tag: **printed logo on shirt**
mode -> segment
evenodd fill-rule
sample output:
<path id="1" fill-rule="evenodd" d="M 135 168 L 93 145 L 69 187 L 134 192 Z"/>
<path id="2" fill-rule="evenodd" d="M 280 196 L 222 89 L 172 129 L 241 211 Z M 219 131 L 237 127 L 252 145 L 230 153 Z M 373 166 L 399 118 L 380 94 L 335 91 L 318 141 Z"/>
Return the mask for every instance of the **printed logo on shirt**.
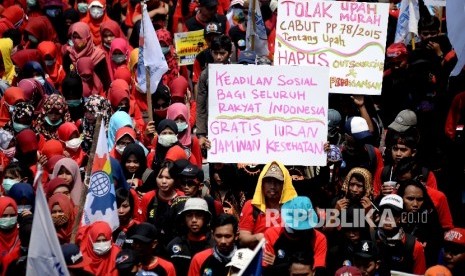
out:
<path id="1" fill-rule="evenodd" d="M 172 246 L 172 251 L 174 254 L 178 254 L 181 250 L 181 247 L 177 244 L 176 244 Z"/>
<path id="2" fill-rule="evenodd" d="M 205 276 L 213 276 L 213 273 L 211 268 L 205 268 L 202 275 Z"/>
<path id="3" fill-rule="evenodd" d="M 279 249 L 277 253 L 277 257 L 281 259 L 285 257 L 286 254 L 285 254 L 284 250 Z"/>

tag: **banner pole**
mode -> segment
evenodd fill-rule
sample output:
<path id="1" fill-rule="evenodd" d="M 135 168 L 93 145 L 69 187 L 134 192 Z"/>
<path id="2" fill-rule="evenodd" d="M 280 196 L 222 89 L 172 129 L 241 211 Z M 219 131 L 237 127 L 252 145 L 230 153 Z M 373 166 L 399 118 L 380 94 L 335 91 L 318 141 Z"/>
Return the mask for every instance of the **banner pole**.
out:
<path id="1" fill-rule="evenodd" d="M 76 235 L 81 222 L 84 206 L 86 199 L 90 180 L 90 176 L 92 172 L 92 167 L 98 142 L 98 139 L 100 131 L 102 119 L 102 114 L 97 114 L 96 125 L 93 136 L 92 144 L 87 165 L 86 166 L 85 176 L 83 188 L 81 194 L 77 215 L 73 225 L 70 242 L 75 244 Z"/>

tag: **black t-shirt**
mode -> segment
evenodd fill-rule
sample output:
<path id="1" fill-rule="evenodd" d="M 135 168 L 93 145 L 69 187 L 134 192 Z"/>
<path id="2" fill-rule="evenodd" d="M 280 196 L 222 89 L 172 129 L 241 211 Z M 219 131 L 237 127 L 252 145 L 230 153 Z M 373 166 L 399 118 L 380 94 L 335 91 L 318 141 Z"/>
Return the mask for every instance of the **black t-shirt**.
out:
<path id="1" fill-rule="evenodd" d="M 197 17 L 193 16 L 187 20 L 185 24 L 188 31 L 204 30 L 206 24 L 202 22 L 198 21 Z M 215 22 L 219 24 L 219 25 L 222 29 L 222 32 L 224 35 L 227 24 L 226 25 L 227 20 L 226 16 L 222 15 L 215 15 L 211 20 L 210 22 Z"/>
<path id="2" fill-rule="evenodd" d="M 236 25 L 229 30 L 229 36 L 233 42 L 236 48 L 242 51 L 246 49 L 246 31 L 241 29 L 238 25 Z"/>

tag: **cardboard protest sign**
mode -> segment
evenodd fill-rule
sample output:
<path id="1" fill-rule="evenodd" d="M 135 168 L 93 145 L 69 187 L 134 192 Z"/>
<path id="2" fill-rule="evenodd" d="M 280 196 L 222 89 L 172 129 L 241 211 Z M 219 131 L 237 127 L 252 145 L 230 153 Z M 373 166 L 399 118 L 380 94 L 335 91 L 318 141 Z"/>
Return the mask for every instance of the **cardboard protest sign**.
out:
<path id="1" fill-rule="evenodd" d="M 273 160 L 278 160 L 287 165 L 309 165 L 321 166 L 326 165 L 326 154 L 323 148 L 327 138 L 327 110 L 328 106 L 329 68 L 325 67 L 306 66 L 302 67 L 294 66 L 232 65 L 209 64 L 209 73 L 208 133 L 211 143 L 211 148 L 208 153 L 208 162 L 237 163 L 266 163 Z"/>
<path id="2" fill-rule="evenodd" d="M 207 45 L 204 39 L 204 30 L 200 30 L 196 31 L 179 33 L 174 33 L 174 39 L 175 47 L 178 58 L 178 63 L 180 66 L 193 64 L 196 56 L 199 53 L 203 50 L 207 48 Z"/>
<path id="3" fill-rule="evenodd" d="M 336 93 L 380 95 L 381 91 L 384 65 L 389 5 L 385 3 L 373 3 L 338 1 L 326 1 L 289 0 L 279 1 L 274 60 L 274 65 L 314 65 L 330 68 L 330 92 Z"/>

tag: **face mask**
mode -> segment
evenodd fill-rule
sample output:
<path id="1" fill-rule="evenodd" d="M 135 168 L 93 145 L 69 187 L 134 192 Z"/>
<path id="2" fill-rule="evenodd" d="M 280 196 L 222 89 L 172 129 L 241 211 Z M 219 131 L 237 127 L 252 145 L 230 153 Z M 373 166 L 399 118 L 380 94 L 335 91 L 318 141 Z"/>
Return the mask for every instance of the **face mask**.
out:
<path id="1" fill-rule="evenodd" d="M 122 155 L 126 146 L 124 145 L 116 145 L 116 147 L 115 147 L 117 152 L 121 155 Z"/>
<path id="2" fill-rule="evenodd" d="M 169 53 L 170 51 L 170 47 L 161 47 L 163 55 L 164 54 L 165 55 Z"/>
<path id="3" fill-rule="evenodd" d="M 163 135 L 159 135 L 158 139 L 158 143 L 163 146 L 165 147 L 169 147 L 176 143 L 178 140 L 176 135 L 174 134 L 165 134 Z"/>
<path id="4" fill-rule="evenodd" d="M 68 222 L 68 218 L 64 215 L 57 215 L 59 216 L 54 216 L 52 217 L 53 223 L 56 227 L 58 227 L 62 226 Z"/>
<path id="5" fill-rule="evenodd" d="M 13 123 L 13 127 L 15 131 L 15 132 L 19 132 L 30 127 L 29 125 L 22 124 L 14 122 Z"/>
<path id="6" fill-rule="evenodd" d="M 188 127 L 187 123 L 186 122 L 182 122 L 180 123 L 176 123 L 178 130 L 179 133 L 185 131 Z"/>
<path id="7" fill-rule="evenodd" d="M 51 126 L 57 126 L 61 124 L 62 123 L 62 119 L 60 119 L 54 123 L 50 120 L 48 116 L 45 116 L 45 120 L 47 123 L 48 124 Z"/>
<path id="8" fill-rule="evenodd" d="M 56 60 L 54 59 L 52 60 L 45 60 L 44 62 L 46 66 L 53 66 L 54 65 Z"/>
<path id="9" fill-rule="evenodd" d="M 8 107 L 10 114 L 12 114 L 15 110 L 15 106 L 12 105 Z"/>
<path id="10" fill-rule="evenodd" d="M 25 211 L 30 211 L 32 209 L 32 205 L 18 205 L 18 214 L 20 214 Z"/>
<path id="11" fill-rule="evenodd" d="M 112 55 L 112 59 L 115 63 L 119 64 L 123 63 L 126 59 L 126 56 L 123 54 L 114 54 L 116 55 Z"/>
<path id="12" fill-rule="evenodd" d="M 74 46 L 74 44 L 72 40 L 73 39 L 69 39 L 68 41 L 68 45 L 72 47 Z"/>
<path id="13" fill-rule="evenodd" d="M 129 113 L 129 106 L 120 106 L 122 107 L 118 107 L 118 111 L 122 111 L 128 113 Z"/>
<path id="14" fill-rule="evenodd" d="M 30 7 L 34 7 L 36 5 L 37 1 L 35 0 L 27 0 L 27 6 Z"/>
<path id="15" fill-rule="evenodd" d="M 66 142 L 65 141 L 66 148 L 76 151 L 80 146 L 82 142 L 83 141 L 79 138 L 75 138 L 70 140 Z"/>
<path id="16" fill-rule="evenodd" d="M 101 242 L 93 243 L 93 251 L 98 255 L 103 255 L 108 252 L 111 248 L 111 241 L 104 241 L 106 242 Z"/>
<path id="17" fill-rule="evenodd" d="M 68 100 L 66 101 L 69 107 L 78 107 L 81 103 L 82 102 L 81 99 L 77 99 L 73 100 Z"/>
<path id="18" fill-rule="evenodd" d="M 91 8 L 90 9 L 90 14 L 93 19 L 100 19 L 103 15 L 104 13 L 103 8 L 99 7 L 93 7 Z"/>
<path id="19" fill-rule="evenodd" d="M 28 35 L 28 40 L 33 43 L 37 44 L 38 43 L 38 39 L 32 35 Z"/>
<path id="20" fill-rule="evenodd" d="M 83 14 L 87 12 L 88 8 L 88 4 L 86 3 L 78 3 L 77 6 L 79 12 Z"/>
<path id="21" fill-rule="evenodd" d="M 164 110 L 155 110 L 154 113 L 156 116 L 156 117 L 160 118 L 164 118 L 162 119 L 166 118 L 167 113 L 167 109 L 162 109 Z"/>
<path id="22" fill-rule="evenodd" d="M 58 16 L 61 12 L 61 10 L 59 9 L 49 9 L 47 10 L 46 11 L 46 15 L 52 18 L 54 18 Z"/>
<path id="23" fill-rule="evenodd" d="M 6 192 L 7 194 L 11 188 L 17 183 L 19 183 L 19 180 L 14 179 L 10 179 L 8 178 L 3 180 L 3 184 L 2 184 L 4 189 Z"/>
<path id="24" fill-rule="evenodd" d="M 13 228 L 16 225 L 17 221 L 17 216 L 13 216 L 15 217 L 10 217 L 0 218 L 0 229 L 8 230 Z"/>
<path id="25" fill-rule="evenodd" d="M 10 159 L 12 159 L 15 155 L 16 151 L 16 147 L 12 147 L 5 150 L 2 150 L 3 153 Z"/>
<path id="26" fill-rule="evenodd" d="M 44 85 L 45 83 L 45 79 L 41 76 L 37 76 L 39 77 L 34 77 L 34 79 L 38 81 L 40 83 L 42 84 L 40 85 Z"/>

